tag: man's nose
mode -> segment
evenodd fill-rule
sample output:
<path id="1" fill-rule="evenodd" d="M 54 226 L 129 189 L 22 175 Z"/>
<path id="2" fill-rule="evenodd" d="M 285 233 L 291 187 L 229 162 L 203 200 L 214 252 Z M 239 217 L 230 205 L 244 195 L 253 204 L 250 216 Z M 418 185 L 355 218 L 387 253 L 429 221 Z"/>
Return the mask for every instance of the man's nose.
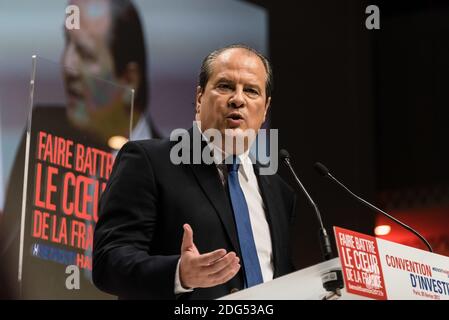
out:
<path id="1" fill-rule="evenodd" d="M 245 100 L 243 94 L 243 90 L 241 89 L 236 89 L 234 92 L 234 93 L 229 100 L 229 106 L 233 108 L 240 108 L 244 106 L 245 104 Z"/>
<path id="2" fill-rule="evenodd" d="M 63 62 L 64 72 L 67 76 L 76 77 L 79 75 L 80 63 L 80 58 L 78 54 L 75 49 L 73 44 L 69 44 L 66 48 L 65 53 L 64 51 Z"/>

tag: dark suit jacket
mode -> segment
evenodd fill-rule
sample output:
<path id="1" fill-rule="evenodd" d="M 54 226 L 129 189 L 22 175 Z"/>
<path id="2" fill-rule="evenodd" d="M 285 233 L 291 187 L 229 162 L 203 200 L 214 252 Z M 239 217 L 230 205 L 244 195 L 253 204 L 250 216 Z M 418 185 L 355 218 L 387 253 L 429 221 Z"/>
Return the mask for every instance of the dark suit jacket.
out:
<path id="1" fill-rule="evenodd" d="M 176 142 L 152 139 L 126 143 L 116 158 L 112 174 L 99 204 L 99 216 L 94 235 L 93 266 L 93 280 L 97 287 L 120 298 L 143 299 L 175 299 L 174 288 L 175 271 L 180 254 L 183 232 L 183 224 L 188 223 L 192 226 L 194 242 L 201 254 L 221 248 L 236 252 L 240 257 L 240 250 L 232 211 L 227 193 L 222 185 L 215 164 L 186 164 L 174 165 L 170 160 L 170 149 Z M 258 165 L 255 170 L 265 207 L 272 239 L 274 270 L 274 276 L 278 277 L 293 271 L 289 249 L 289 225 L 295 209 L 295 197 L 293 191 L 278 175 L 266 176 L 258 175 Z M 179 299 L 214 299 L 228 294 L 235 289 L 243 289 L 243 267 L 238 274 L 227 283 L 210 288 L 199 288 L 190 293 L 182 294 Z"/>

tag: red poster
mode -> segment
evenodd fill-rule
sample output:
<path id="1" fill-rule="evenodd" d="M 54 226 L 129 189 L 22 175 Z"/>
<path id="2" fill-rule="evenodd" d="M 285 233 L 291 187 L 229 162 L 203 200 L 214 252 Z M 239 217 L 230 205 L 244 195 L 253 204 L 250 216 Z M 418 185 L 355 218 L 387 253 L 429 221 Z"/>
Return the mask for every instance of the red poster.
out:
<path id="1" fill-rule="evenodd" d="M 386 300 L 387 298 L 384 279 L 377 245 L 376 238 L 371 236 L 366 235 L 338 227 L 334 227 L 335 237 L 344 276 L 345 284 L 347 292 L 379 300 Z"/>

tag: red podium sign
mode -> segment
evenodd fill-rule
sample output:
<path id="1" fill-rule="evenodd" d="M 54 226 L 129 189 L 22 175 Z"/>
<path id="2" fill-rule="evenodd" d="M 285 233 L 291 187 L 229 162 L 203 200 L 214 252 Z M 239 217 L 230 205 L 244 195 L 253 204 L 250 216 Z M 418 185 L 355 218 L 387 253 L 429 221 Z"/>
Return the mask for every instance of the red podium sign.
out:
<path id="1" fill-rule="evenodd" d="M 366 235 L 338 227 L 334 227 L 335 236 L 347 292 L 379 300 L 409 299 L 420 300 L 449 300 L 449 258 L 444 256 Z"/>
<path id="2" fill-rule="evenodd" d="M 377 244 L 375 237 L 370 236 L 337 227 L 334 228 L 336 237 L 336 241 L 342 266 L 342 271 L 344 276 L 347 292 L 360 295 L 375 299 L 386 300 L 387 296 Z"/>

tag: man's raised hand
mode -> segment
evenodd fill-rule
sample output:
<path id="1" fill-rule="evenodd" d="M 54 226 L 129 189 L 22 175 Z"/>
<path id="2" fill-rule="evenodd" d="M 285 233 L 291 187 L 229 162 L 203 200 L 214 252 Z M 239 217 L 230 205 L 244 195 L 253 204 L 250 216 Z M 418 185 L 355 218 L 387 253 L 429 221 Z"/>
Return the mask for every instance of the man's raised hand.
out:
<path id="1" fill-rule="evenodd" d="M 225 249 L 220 249 L 204 254 L 200 254 L 193 241 L 193 231 L 189 224 L 184 224 L 184 230 L 183 239 L 181 247 L 181 253 L 179 273 L 182 287 L 187 288 L 205 288 L 214 286 L 225 283 L 234 277 L 240 269 L 239 259 L 234 252 L 227 253 Z"/>

